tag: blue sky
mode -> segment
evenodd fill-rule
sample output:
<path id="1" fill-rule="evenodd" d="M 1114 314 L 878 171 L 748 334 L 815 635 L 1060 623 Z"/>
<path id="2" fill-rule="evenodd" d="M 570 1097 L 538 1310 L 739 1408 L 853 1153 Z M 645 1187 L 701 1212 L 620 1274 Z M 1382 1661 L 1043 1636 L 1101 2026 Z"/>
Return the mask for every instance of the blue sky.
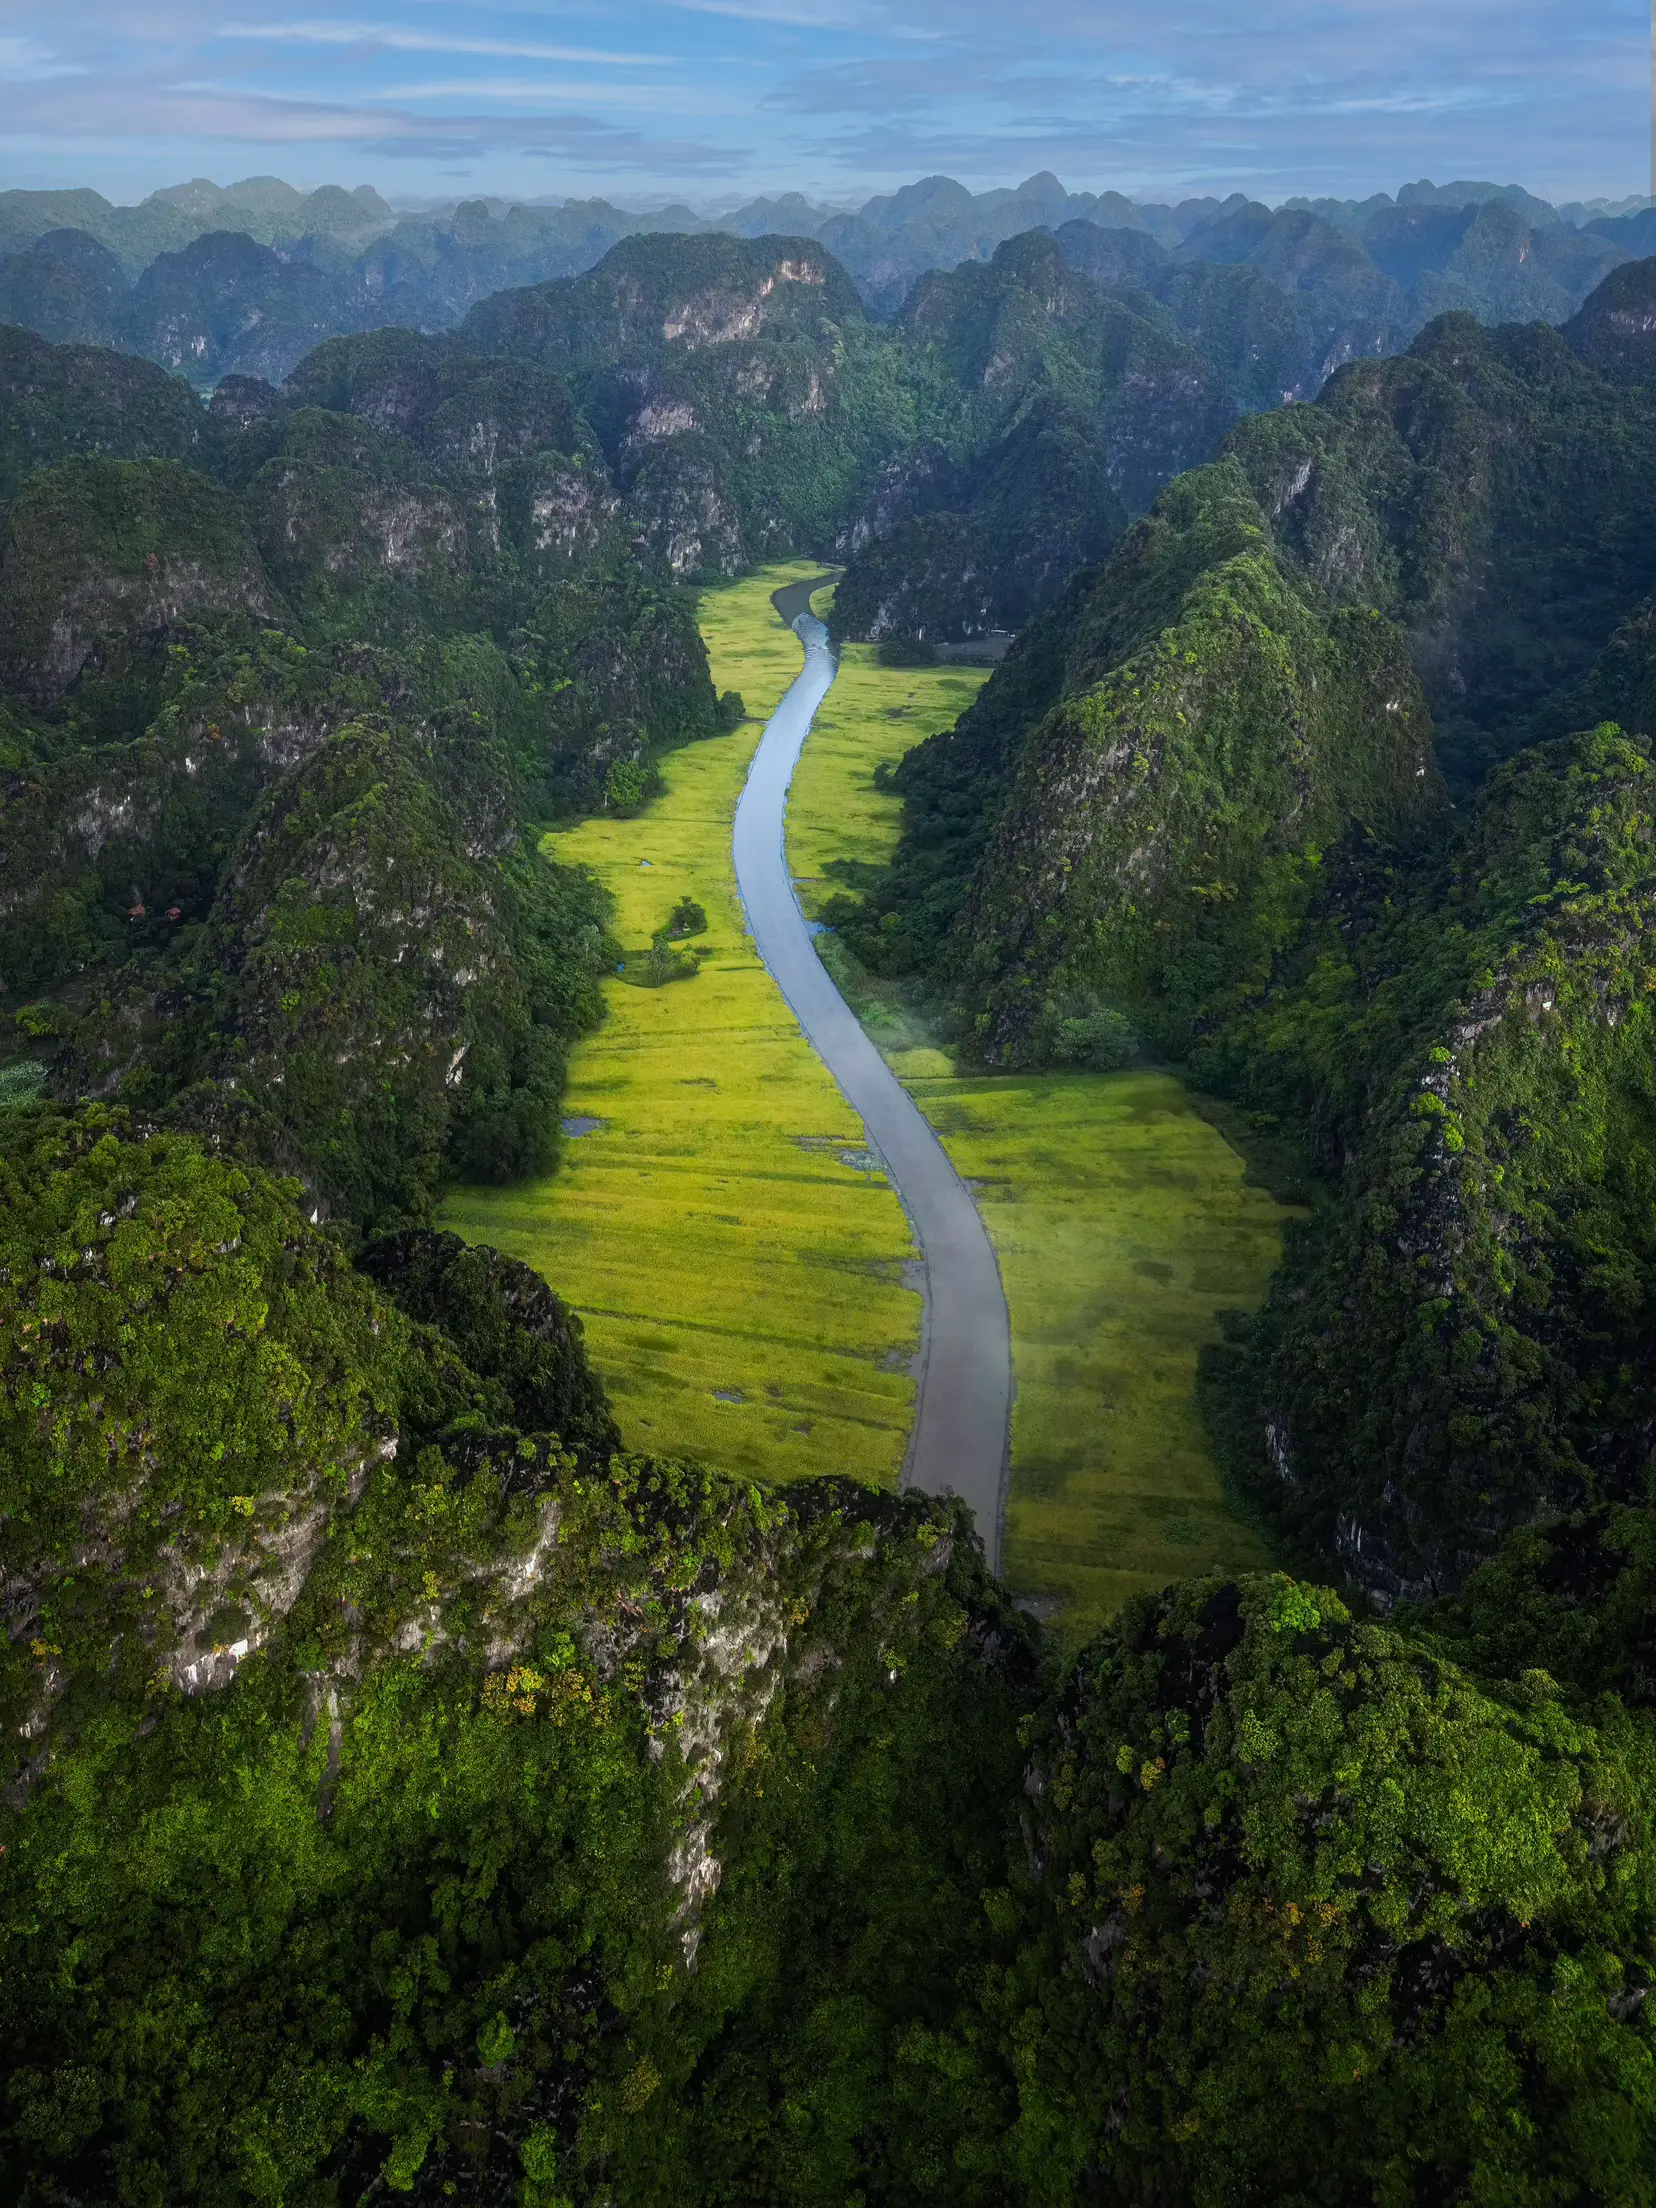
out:
<path id="1" fill-rule="evenodd" d="M 1418 177 L 1488 176 L 1561 197 L 1641 192 L 1649 180 L 1649 14 L 1641 0 L 1184 0 L 901 0 L 628 0 L 628 4 L 467 6 L 451 0 L 373 0 L 333 8 L 292 0 L 59 0 L 0 0 L 0 185 L 92 184 L 122 200 L 192 175 L 280 174 L 301 185 L 371 182 L 389 195 L 597 196 L 640 205 L 678 197 L 709 207 L 761 190 L 796 188 L 844 205 L 921 174 L 946 171 L 979 188 L 1052 168 L 1073 188 L 1114 187 L 1152 198 L 1235 187 L 1272 200 L 1297 192 L 1366 193 Z"/>

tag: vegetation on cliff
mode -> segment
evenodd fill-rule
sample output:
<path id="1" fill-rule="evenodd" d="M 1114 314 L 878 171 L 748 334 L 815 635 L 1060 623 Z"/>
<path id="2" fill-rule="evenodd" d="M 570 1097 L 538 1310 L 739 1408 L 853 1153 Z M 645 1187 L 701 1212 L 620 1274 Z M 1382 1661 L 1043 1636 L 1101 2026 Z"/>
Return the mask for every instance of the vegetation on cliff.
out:
<path id="1" fill-rule="evenodd" d="M 366 2189 L 550 2201 L 622 2185 L 631 2199 L 709 2197 L 719 2180 L 775 2198 L 818 2198 L 820 2176 L 927 2159 L 944 2135 L 895 2054 L 954 2013 L 980 1886 L 998 1877 L 1025 1645 L 944 1505 L 889 1502 L 830 1478 L 786 1503 L 678 1464 L 608 1457 L 589 1470 L 550 1432 L 493 1423 L 503 1386 L 519 1413 L 575 1391 L 590 1430 L 595 1400 L 574 1338 L 552 1345 L 533 1308 L 478 1281 L 455 1306 L 441 1249 L 382 1245 L 373 1272 L 411 1305 L 453 1313 L 446 1335 L 399 1317 L 304 1219 L 289 1188 L 109 1113 L 6 1119 L 1 1373 L 7 1525 L 1 2160 L 14 2199 L 355 2199 Z M 795 2121 L 755 2136 L 747 2113 L 755 2085 L 794 2096 Z M 438 1396 L 466 1414 L 426 1441 Z"/>
<path id="2" fill-rule="evenodd" d="M 211 411 L 116 356 L 16 347 L 5 463 L 16 492 L 0 520 L 1 681 L 11 705 L 0 846 L 0 984 L 62 1094 L 99 1093 L 177 1112 L 305 1179 L 318 1205 L 359 1228 L 421 1218 L 448 1176 L 519 1177 L 550 1165 L 568 1042 L 599 1014 L 594 978 L 608 956 L 602 897 L 539 858 L 527 831 L 555 807 L 597 802 L 620 767 L 647 781 L 660 750 L 713 732 L 720 718 L 692 613 L 657 566 L 634 556 L 597 442 L 558 378 L 403 332 L 326 346 L 282 394 L 245 381 Z"/>
<path id="3" fill-rule="evenodd" d="M 1029 629 L 959 727 L 911 753 L 895 776 L 907 802 L 905 839 L 887 881 L 832 914 L 873 969 L 921 976 L 989 1064 L 1059 1064 L 1103 1050 L 1123 1029 L 1241 1100 L 1324 1169 L 1332 1201 L 1298 1243 L 1251 1345 L 1252 1379 L 1227 1411 L 1262 1507 L 1383 1600 L 1454 1588 L 1515 1529 L 1537 1516 L 1638 1500 L 1649 1477 L 1641 1348 L 1651 1309 L 1644 944 L 1650 715 L 1649 370 L 1637 354 L 1649 275 L 1628 268 L 1561 333 L 1440 320 L 1404 359 L 1346 368 L 1315 405 L 1252 418 L 1231 434 L 1224 461 L 1175 483 L 1110 556 Z M 1440 755 L 1462 802 L 1452 839 L 1436 776 Z M 1564 740 L 1596 714 L 1622 722 Z"/>

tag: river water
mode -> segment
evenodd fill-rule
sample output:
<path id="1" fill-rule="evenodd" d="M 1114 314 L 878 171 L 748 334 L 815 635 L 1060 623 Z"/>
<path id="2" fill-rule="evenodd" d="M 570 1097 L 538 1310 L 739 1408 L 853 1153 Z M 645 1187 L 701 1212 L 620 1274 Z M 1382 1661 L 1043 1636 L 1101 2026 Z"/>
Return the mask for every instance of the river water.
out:
<path id="1" fill-rule="evenodd" d="M 756 947 L 804 1031 L 863 1124 L 907 1212 L 923 1260 L 925 1315 L 915 1422 L 904 1482 L 932 1493 L 954 1492 L 970 1505 L 992 1569 L 998 1568 L 1008 1457 L 1012 1381 L 1008 1314 L 995 1255 L 974 1200 L 925 1118 L 870 1041 L 819 959 L 794 892 L 785 854 L 785 815 L 791 778 L 817 712 L 838 671 L 825 626 L 781 592 L 777 604 L 805 646 L 805 667 L 774 712 L 756 751 L 736 814 L 733 853 L 737 880 Z"/>

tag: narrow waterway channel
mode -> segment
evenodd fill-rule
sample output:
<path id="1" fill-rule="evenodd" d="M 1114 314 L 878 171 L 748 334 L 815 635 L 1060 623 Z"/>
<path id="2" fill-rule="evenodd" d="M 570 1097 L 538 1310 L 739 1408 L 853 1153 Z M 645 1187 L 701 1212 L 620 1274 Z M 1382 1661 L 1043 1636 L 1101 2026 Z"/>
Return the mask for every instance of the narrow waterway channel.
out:
<path id="1" fill-rule="evenodd" d="M 784 845 L 789 786 L 811 725 L 838 671 L 825 626 L 806 611 L 811 584 L 776 593 L 777 609 L 802 640 L 806 664 L 769 721 L 753 759 L 735 818 L 733 856 L 740 893 L 758 952 L 814 1048 L 861 1120 L 908 1214 L 923 1259 L 925 1314 L 915 1422 L 904 1479 L 925 1492 L 958 1494 L 971 1508 L 992 1568 L 998 1568 L 1007 1471 L 1012 1379 L 1008 1313 L 994 1251 L 973 1198 L 926 1120 L 864 1032 L 817 955 L 794 892 Z"/>

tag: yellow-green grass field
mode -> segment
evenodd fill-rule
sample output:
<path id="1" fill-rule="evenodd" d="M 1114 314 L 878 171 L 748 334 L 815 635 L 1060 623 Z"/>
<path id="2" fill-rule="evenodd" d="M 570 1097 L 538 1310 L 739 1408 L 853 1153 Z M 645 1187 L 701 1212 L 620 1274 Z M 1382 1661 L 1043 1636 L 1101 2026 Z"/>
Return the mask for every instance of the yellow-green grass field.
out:
<path id="1" fill-rule="evenodd" d="M 841 645 L 839 673 L 816 717 L 794 776 L 788 811 L 788 855 L 804 911 L 813 918 L 827 899 L 848 886 L 829 872 L 832 862 L 880 863 L 889 858 L 900 826 L 901 800 L 875 787 L 874 772 L 884 761 L 894 765 L 921 738 L 952 725 L 969 706 L 986 679 L 988 669 L 962 666 L 887 668 L 879 665 L 869 645 Z"/>
<path id="2" fill-rule="evenodd" d="M 1283 1209 L 1245 1178 L 1243 1162 L 1165 1071 L 962 1077 L 890 996 L 830 949 L 838 973 L 977 1196 L 1000 1262 L 1011 1317 L 1016 1392 L 1002 1572 L 1073 1643 L 1113 1615 L 1131 1593 L 1209 1568 L 1244 1569 L 1266 1561 L 1258 1536 L 1227 1502 L 1195 1395 L 1200 1351 L 1219 1338 L 1221 1311 L 1258 1305 L 1279 1256 Z M 839 677 L 799 763 L 789 808 L 789 853 L 807 910 L 839 884 L 824 875 L 831 859 L 882 860 L 899 832 L 900 801 L 874 787 L 874 769 L 962 711 L 985 676 L 979 669 L 885 669 L 866 646 L 844 646 Z"/>
<path id="3" fill-rule="evenodd" d="M 578 1310 L 629 1447 L 696 1456 L 728 1470 L 777 1479 L 830 1471 L 896 1484 L 912 1419 L 921 1302 L 904 1278 L 912 1242 L 895 1192 L 862 1164 L 862 1127 L 807 1043 L 743 932 L 730 855 L 733 812 L 764 721 L 803 664 L 799 645 L 770 608 L 772 589 L 821 569 L 782 566 L 703 597 L 701 617 L 718 688 L 741 691 L 750 717 L 735 733 L 679 750 L 661 763 L 666 789 L 637 819 L 596 818 L 546 840 L 552 856 L 594 868 L 616 897 L 616 930 L 628 953 L 639 954 L 685 893 L 705 906 L 709 923 L 697 976 L 652 989 L 612 978 L 603 1027 L 575 1050 L 564 1115 L 601 1126 L 565 1142 L 562 1168 L 551 1179 L 511 1189 L 461 1189 L 446 1206 L 444 1224 L 528 1260 Z"/>

